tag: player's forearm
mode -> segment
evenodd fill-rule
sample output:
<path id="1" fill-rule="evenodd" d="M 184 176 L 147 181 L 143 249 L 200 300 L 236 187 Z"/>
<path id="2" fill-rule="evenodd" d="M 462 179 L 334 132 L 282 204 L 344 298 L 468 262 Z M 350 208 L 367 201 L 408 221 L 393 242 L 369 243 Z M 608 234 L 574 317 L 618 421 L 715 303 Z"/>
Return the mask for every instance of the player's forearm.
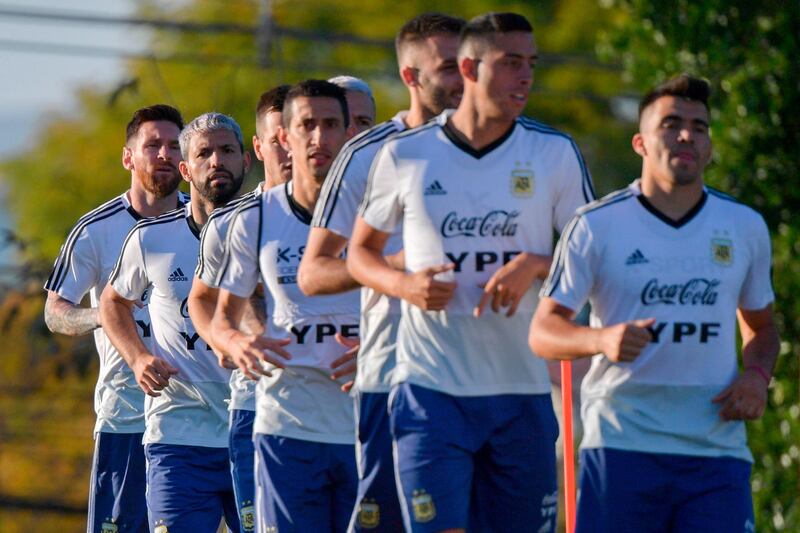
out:
<path id="1" fill-rule="evenodd" d="M 393 268 L 380 252 L 361 245 L 351 245 L 346 263 L 349 272 L 356 281 L 381 293 L 397 298 L 402 298 L 406 274 Z"/>
<path id="2" fill-rule="evenodd" d="M 556 313 L 542 313 L 536 312 L 529 333 L 529 345 L 532 351 L 543 358 L 559 360 L 572 360 L 592 356 L 600 352 L 600 334 L 601 330 L 575 324 L 571 319 Z"/>
<path id="3" fill-rule="evenodd" d="M 245 306 L 239 325 L 239 329 L 244 332 L 255 335 L 263 335 L 266 330 L 266 314 L 264 310 L 264 297 L 254 293 L 248 300 Z"/>
<path id="4" fill-rule="evenodd" d="M 56 296 L 54 298 L 49 295 L 45 308 L 45 322 L 49 330 L 54 333 L 59 333 L 72 336 L 77 336 L 86 334 L 101 326 L 100 315 L 97 308 L 85 308 L 77 306 L 67 301 Z"/>
<path id="5" fill-rule="evenodd" d="M 298 284 L 302 292 L 309 296 L 317 295 L 336 294 L 352 290 L 359 287 L 359 283 L 352 277 L 348 271 L 345 260 L 341 258 L 319 255 L 312 257 L 304 257 L 300 265 L 298 276 Z"/>
<path id="6" fill-rule="evenodd" d="M 105 333 L 131 369 L 141 357 L 150 354 L 139 336 L 137 327 L 132 314 L 131 304 L 107 297 L 105 292 L 101 300 L 100 313 Z"/>
<path id="7" fill-rule="evenodd" d="M 190 318 L 197 333 L 207 342 L 212 345 L 212 348 L 217 348 L 213 342 L 211 328 L 211 324 L 216 306 L 218 290 L 209 288 L 200 289 L 198 283 L 202 283 L 196 278 L 193 283 L 193 286 L 188 299 L 188 309 Z"/>
<path id="8" fill-rule="evenodd" d="M 230 295 L 224 296 L 224 290 L 223 294 L 218 301 L 211 323 L 211 335 L 213 344 L 221 348 L 225 353 L 229 353 L 227 347 L 233 338 L 244 333 L 238 329 L 237 325 L 241 323 L 241 320 L 244 313 L 245 302 L 245 298 L 235 298 Z"/>
<path id="9" fill-rule="evenodd" d="M 776 326 L 772 321 L 757 330 L 753 336 L 748 339 L 743 339 L 743 344 L 742 355 L 744 368 L 755 366 L 764 371 L 767 375 L 771 376 L 773 372 L 776 361 L 780 348 L 780 341 Z"/>

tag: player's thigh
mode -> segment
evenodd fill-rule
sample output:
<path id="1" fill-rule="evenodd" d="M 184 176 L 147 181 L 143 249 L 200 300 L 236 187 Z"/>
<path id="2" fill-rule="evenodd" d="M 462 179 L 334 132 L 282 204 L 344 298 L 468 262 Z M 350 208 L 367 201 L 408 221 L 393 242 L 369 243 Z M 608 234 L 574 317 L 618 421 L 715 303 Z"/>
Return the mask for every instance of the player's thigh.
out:
<path id="1" fill-rule="evenodd" d="M 359 465 L 358 496 L 351 523 L 351 531 L 367 531 L 376 533 L 402 531 L 402 516 L 397 491 L 392 450 L 392 442 L 388 410 L 388 393 L 359 393 L 356 404 L 358 425 L 357 457 Z"/>
<path id="2" fill-rule="evenodd" d="M 656 455 L 605 448 L 583 449 L 580 454 L 579 491 L 577 506 L 576 533 L 668 533 L 672 514 L 671 491 L 671 477 Z"/>
<path id="3" fill-rule="evenodd" d="M 391 405 L 391 427 L 394 440 L 395 467 L 399 481 L 398 490 L 406 530 L 414 532 L 438 532 L 446 529 L 467 528 L 473 473 L 473 450 L 469 446 L 471 438 L 468 424 L 460 407 L 458 398 L 420 387 L 403 384 L 394 389 Z"/>
<path id="4" fill-rule="evenodd" d="M 681 472 L 679 478 L 680 493 L 686 496 L 677 504 L 672 529 L 673 533 L 721 533 L 734 531 L 748 533 L 755 532 L 754 514 L 750 484 L 751 465 L 746 461 L 730 458 L 692 458 L 688 460 L 700 465 L 693 465 L 689 472 Z"/>
<path id="5" fill-rule="evenodd" d="M 342 444 L 327 444 L 329 459 L 328 475 L 331 482 L 330 488 L 332 503 L 331 509 L 332 513 L 331 520 L 334 532 L 346 531 L 355 505 L 358 485 L 358 477 L 356 463 L 355 446 Z"/>
<path id="6" fill-rule="evenodd" d="M 254 511 L 255 491 L 254 468 L 254 447 L 252 437 L 255 412 L 246 410 L 231 410 L 230 417 L 229 450 L 234 492 L 239 516 L 243 531 L 252 531 L 254 526 Z"/>
<path id="7" fill-rule="evenodd" d="M 147 531 L 146 480 L 146 464 L 141 433 L 125 433 L 121 434 L 101 432 L 96 435 L 89 501 L 89 531 L 98 533 L 114 529 L 138 533 Z"/>
<path id="8" fill-rule="evenodd" d="M 228 449 L 159 444 L 149 444 L 145 446 L 147 461 L 147 501 L 151 532 L 159 533 L 167 531 L 171 533 L 216 533 L 218 524 L 225 513 L 223 502 L 225 494 L 232 495 L 228 455 Z M 238 529 L 239 521 L 230 519 L 228 524 Z"/>
<path id="9" fill-rule="evenodd" d="M 256 463 L 257 505 L 256 513 L 260 532 L 302 533 L 310 531 L 331 531 L 332 501 L 328 478 L 329 468 L 329 457 L 325 448 L 326 444 L 270 435 L 256 434 L 255 445 L 257 459 Z"/>
<path id="10" fill-rule="evenodd" d="M 555 444 L 558 434 L 558 425 L 549 395 L 505 395 L 486 398 L 496 424 L 488 440 L 476 456 L 474 490 L 471 505 L 471 531 L 530 531 L 539 532 L 554 531 L 557 523 L 558 504 Z"/>

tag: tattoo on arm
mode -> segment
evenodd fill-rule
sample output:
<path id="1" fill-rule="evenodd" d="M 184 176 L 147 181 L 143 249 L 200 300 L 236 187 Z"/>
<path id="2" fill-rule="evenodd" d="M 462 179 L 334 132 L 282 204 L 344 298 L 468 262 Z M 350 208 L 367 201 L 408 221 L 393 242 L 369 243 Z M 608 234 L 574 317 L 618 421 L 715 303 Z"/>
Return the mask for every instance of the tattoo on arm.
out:
<path id="1" fill-rule="evenodd" d="M 45 309 L 45 321 L 50 331 L 55 333 L 59 333 L 72 336 L 78 336 L 83 335 L 92 331 L 100 326 L 99 310 L 96 308 L 84 308 L 73 304 L 57 296 L 53 297 L 49 297 Z"/>

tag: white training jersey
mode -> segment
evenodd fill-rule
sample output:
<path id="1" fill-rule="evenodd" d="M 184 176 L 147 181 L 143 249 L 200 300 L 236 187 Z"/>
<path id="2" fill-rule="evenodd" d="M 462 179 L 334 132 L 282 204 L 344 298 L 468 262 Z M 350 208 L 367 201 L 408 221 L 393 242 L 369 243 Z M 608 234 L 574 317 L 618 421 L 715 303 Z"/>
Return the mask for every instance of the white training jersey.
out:
<path id="1" fill-rule="evenodd" d="M 126 192 L 103 204 L 80 218 L 70 232 L 62 248 L 44 288 L 78 306 L 88 291 L 92 308 L 98 308 L 101 294 L 118 258 L 121 247 L 130 229 L 142 218 L 133 208 Z M 100 362 L 100 370 L 95 389 L 94 404 L 97 417 L 94 432 L 139 433 L 144 431 L 144 394 L 136 382 L 134 375 L 101 328 L 96 328 L 93 333 Z M 144 306 L 135 308 L 133 316 L 144 344 L 149 345 L 151 334 L 150 318 L 146 304 L 147 294 L 143 291 L 134 297 Z M 187 202 L 189 197 L 180 193 L 178 200 L 179 204 Z"/>
<path id="2" fill-rule="evenodd" d="M 585 448 L 605 447 L 646 452 L 710 456 L 730 456 L 753 461 L 747 447 L 744 422 L 720 420 L 719 406 L 710 400 L 730 384 L 737 374 L 736 308 L 756 310 L 765 308 L 774 298 L 770 278 L 770 241 L 766 225 L 759 213 L 708 187 L 698 205 L 677 222 L 665 217 L 642 196 L 637 181 L 630 186 L 581 209 L 566 229 L 557 248 L 556 259 L 541 293 L 576 311 L 588 300 L 591 304 L 590 326 L 598 328 L 637 319 L 656 318 L 651 330 L 654 339 L 632 363 L 614 363 L 602 354 L 595 355 L 581 390 Z"/>
<path id="3" fill-rule="evenodd" d="M 480 319 L 471 315 L 482 294 L 482 286 L 504 264 L 523 252 L 551 255 L 554 230 L 561 230 L 578 207 L 593 198 L 592 183 L 577 147 L 567 135 L 520 116 L 505 134 L 483 150 L 475 150 L 461 141 L 447 124 L 450 113 L 446 112 L 424 126 L 398 134 L 384 144 L 373 165 L 361 215 L 370 226 L 390 234 L 402 223 L 406 270 L 413 272 L 448 263 L 455 263 L 455 271 L 439 275 L 439 279 L 453 279 L 459 284 L 446 310 L 429 312 L 403 301 L 394 383 L 409 382 L 457 396 L 476 396 L 518 393 L 545 394 L 551 390 L 545 361 L 532 355 L 527 344 L 527 331 L 538 300 L 539 281 L 524 296 L 515 315 L 510 317 L 487 310 Z"/>
<path id="4" fill-rule="evenodd" d="M 285 349 L 293 356 L 285 370 L 271 368 L 272 377 L 261 377 L 256 388 L 256 416 L 253 432 L 319 442 L 353 444 L 355 432 L 352 401 L 339 387 L 351 377 L 335 381 L 330 378 L 332 362 L 347 350 L 335 341 L 334 336 L 337 332 L 346 337 L 358 337 L 359 295 L 353 291 L 341 294 L 309 297 L 304 295 L 297 285 L 297 271 L 308 236 L 311 215 L 291 198 L 292 181 L 264 192 L 259 198 L 244 201 L 237 209 L 228 234 L 227 258 L 219 286 L 240 297 L 249 297 L 260 280 L 266 288 L 268 316 L 265 335 L 272 338 L 290 338 L 292 342 Z"/>
<path id="5" fill-rule="evenodd" d="M 230 393 L 229 387 L 230 371 L 219 367 L 216 356 L 195 330 L 189 317 L 187 303 L 198 254 L 200 229 L 191 217 L 191 204 L 153 219 L 139 222 L 131 231 L 125 241 L 117 264 L 108 282 L 123 298 L 133 299 L 145 289 L 150 288 L 150 312 L 154 354 L 179 370 L 179 374 L 171 377 L 168 386 L 156 397 L 147 396 L 145 400 L 145 417 L 146 427 L 143 442 L 212 447 L 228 447 L 227 403 Z"/>
<path id="6" fill-rule="evenodd" d="M 370 167 L 377 152 L 386 140 L 396 133 L 406 129 L 403 118 L 407 112 L 401 112 L 391 119 L 368 130 L 350 140 L 340 151 L 327 176 L 316 206 L 312 226 L 325 228 L 349 240 L 368 181 Z M 358 369 L 353 390 L 365 392 L 389 392 L 391 384 L 391 375 L 395 365 L 396 338 L 401 313 L 399 300 L 387 296 L 365 287 L 361 289 L 360 348 L 358 358 Z M 384 253 L 389 256 L 402 250 L 402 231 L 396 231 L 388 240 Z"/>
<path id="7" fill-rule="evenodd" d="M 251 193 L 238 197 L 224 206 L 213 211 L 203 228 L 200 239 L 200 250 L 195 275 L 210 288 L 218 288 L 218 278 L 223 265 L 226 235 L 235 210 L 239 204 L 250 198 L 258 197 L 261 193 L 263 181 Z M 255 411 L 255 388 L 256 382 L 245 376 L 240 370 L 236 369 L 231 372 L 230 380 L 231 396 L 229 406 L 230 410 L 246 410 Z"/>

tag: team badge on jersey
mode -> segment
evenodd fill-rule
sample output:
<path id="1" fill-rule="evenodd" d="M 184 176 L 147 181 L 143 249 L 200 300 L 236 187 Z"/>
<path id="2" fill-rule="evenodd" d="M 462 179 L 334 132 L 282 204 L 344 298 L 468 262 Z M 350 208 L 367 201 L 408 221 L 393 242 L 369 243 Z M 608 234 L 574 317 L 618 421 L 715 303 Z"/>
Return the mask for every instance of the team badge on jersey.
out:
<path id="1" fill-rule="evenodd" d="M 529 198 L 533 196 L 534 192 L 534 177 L 533 172 L 529 169 L 514 169 L 511 174 L 511 192 L 513 196 L 520 198 Z"/>
<path id="2" fill-rule="evenodd" d="M 162 523 L 162 524 L 156 526 L 154 530 L 152 531 L 155 533 L 169 533 L 166 525 Z"/>
<path id="3" fill-rule="evenodd" d="M 101 533 L 118 533 L 119 531 L 118 527 L 113 521 L 113 519 L 106 519 L 101 525 Z"/>
<path id="4" fill-rule="evenodd" d="M 358 520 L 360 526 L 365 529 L 371 529 L 377 527 L 380 522 L 380 509 L 379 505 L 373 501 L 365 500 L 361 502 L 359 509 Z"/>
<path id="5" fill-rule="evenodd" d="M 254 507 L 251 502 L 247 501 L 240 511 L 241 524 L 243 531 L 255 531 L 255 514 Z"/>
<path id="6" fill-rule="evenodd" d="M 714 238 L 711 243 L 712 260 L 716 263 L 723 266 L 728 266 L 732 265 L 733 261 L 732 241 L 728 239 Z"/>
<path id="7" fill-rule="evenodd" d="M 436 515 L 436 509 L 432 497 L 424 490 L 414 490 L 412 497 L 412 503 L 415 522 L 428 522 L 434 519 Z"/>

